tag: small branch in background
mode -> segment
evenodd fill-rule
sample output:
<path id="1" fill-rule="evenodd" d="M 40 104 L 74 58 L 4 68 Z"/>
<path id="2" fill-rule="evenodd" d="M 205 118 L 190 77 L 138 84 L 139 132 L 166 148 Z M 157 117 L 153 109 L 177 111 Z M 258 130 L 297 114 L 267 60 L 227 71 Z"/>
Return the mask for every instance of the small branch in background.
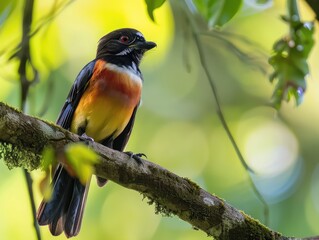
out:
<path id="1" fill-rule="evenodd" d="M 20 110 L 25 111 L 27 97 L 29 90 L 30 86 L 35 82 L 36 82 L 38 78 L 38 74 L 37 69 L 33 66 L 30 53 L 30 35 L 33 13 L 34 0 L 26 0 L 25 2 L 22 27 L 22 38 L 20 44 L 21 48 L 19 50 L 16 54 L 20 61 L 18 72 L 20 76 L 21 95 L 20 104 Z M 31 68 L 32 73 L 28 72 L 28 68 Z M 30 74 L 33 76 L 27 76 Z"/>
<path id="2" fill-rule="evenodd" d="M 222 125 L 240 161 L 243 166 L 248 172 L 248 179 L 253 191 L 263 206 L 264 212 L 265 224 L 268 225 L 269 221 L 269 207 L 266 201 L 262 195 L 259 191 L 249 173 L 254 173 L 252 169 L 248 165 L 239 148 L 236 142 L 230 129 L 229 128 L 221 107 L 220 101 L 218 96 L 218 92 L 208 66 L 207 62 L 205 58 L 205 51 L 203 48 L 200 38 L 201 35 L 209 36 L 209 33 L 206 34 L 207 30 L 207 27 L 202 27 L 202 29 L 197 26 L 200 21 L 200 17 L 191 14 L 186 8 L 185 13 L 186 17 L 186 21 L 188 22 L 187 26 L 190 26 L 195 43 L 199 56 L 200 63 L 209 82 L 213 95 L 214 101 L 216 105 L 216 111 Z"/>
<path id="3" fill-rule="evenodd" d="M 29 90 L 30 86 L 38 80 L 38 73 L 37 69 L 33 66 L 30 53 L 30 36 L 33 14 L 34 0 L 25 0 L 24 10 L 23 14 L 22 31 L 22 38 L 20 43 L 20 47 L 19 51 L 15 55 L 20 61 L 18 72 L 20 77 L 20 108 L 24 113 L 26 109 L 26 103 Z M 36 234 L 38 240 L 41 240 L 41 236 L 38 224 L 36 218 L 36 210 L 33 191 L 32 186 L 33 180 L 29 172 L 25 169 L 23 169 L 24 174 L 26 181 L 31 206 L 33 221 L 34 226 Z M 32 70 L 31 74 L 28 72 L 28 68 Z M 33 75 L 30 77 L 27 75 L 29 74 Z"/>
<path id="4" fill-rule="evenodd" d="M 48 25 L 50 23 L 58 16 L 71 4 L 76 0 L 63 0 L 65 1 L 57 2 L 59 1 L 54 1 L 50 12 L 45 16 L 41 19 L 39 20 L 34 29 L 31 33 L 30 31 L 30 38 L 37 34 L 43 27 Z"/>
<path id="5" fill-rule="evenodd" d="M 35 229 L 37 238 L 38 240 L 42 240 L 41 235 L 38 223 L 36 219 L 36 211 L 34 195 L 32 187 L 33 183 L 33 180 L 29 172 L 25 169 L 23 169 L 24 174 L 26 182 L 29 195 L 29 196 L 31 207 L 33 218 L 33 225 Z"/>
<path id="6" fill-rule="evenodd" d="M 300 17 L 298 8 L 297 4 L 297 0 L 287 0 L 288 15 L 289 15 L 290 20 L 295 22 L 300 21 Z M 295 29 L 291 28 L 292 31 Z"/>
<path id="7" fill-rule="evenodd" d="M 219 31 L 211 30 L 213 31 L 198 32 L 199 35 L 214 38 L 220 40 L 225 47 L 228 49 L 241 61 L 252 69 L 255 69 L 265 75 L 267 74 L 269 66 L 267 62 L 268 57 L 268 53 L 266 53 L 258 43 L 248 39 L 248 38 L 237 33 L 230 32 L 224 31 Z M 236 45 L 232 40 L 237 40 L 241 43 L 252 48 L 252 53 L 246 52 Z"/>
<path id="8" fill-rule="evenodd" d="M 29 41 L 34 36 L 41 30 L 46 26 L 47 26 L 56 18 L 70 5 L 76 0 L 66 0 L 61 2 L 55 1 L 53 2 L 52 7 L 48 14 L 42 17 L 38 22 L 34 24 L 34 28 L 30 29 L 29 36 Z M 20 52 L 21 48 L 21 42 L 17 39 L 14 40 L 0 49 L 0 56 L 4 55 L 8 53 L 9 57 L 9 60 L 18 56 L 16 55 Z"/>
<path id="9" fill-rule="evenodd" d="M 204 57 L 204 52 L 201 45 L 199 37 L 199 35 L 195 32 L 193 33 L 196 45 L 199 53 L 200 59 L 201 64 L 208 79 L 212 90 L 216 105 L 217 109 L 217 114 L 221 122 L 223 127 L 227 134 L 229 139 L 231 142 L 236 153 L 238 157 L 245 169 L 252 173 L 254 173 L 251 169 L 247 164 L 231 132 L 225 119 L 220 103 L 219 98 L 217 94 L 217 90 L 214 84 L 214 82 L 210 73 Z M 248 177 L 250 184 L 252 187 L 254 192 L 259 200 L 262 204 L 264 209 L 265 224 L 268 225 L 269 221 L 269 207 L 266 201 L 262 195 L 259 191 L 251 177 L 248 172 Z"/>

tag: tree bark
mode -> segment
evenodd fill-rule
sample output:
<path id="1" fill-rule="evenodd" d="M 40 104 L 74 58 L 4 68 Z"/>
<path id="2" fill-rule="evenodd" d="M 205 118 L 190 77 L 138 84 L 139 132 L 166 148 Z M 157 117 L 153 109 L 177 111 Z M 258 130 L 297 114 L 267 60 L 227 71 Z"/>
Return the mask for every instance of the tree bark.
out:
<path id="1" fill-rule="evenodd" d="M 183 220 L 188 222 L 195 228 L 201 230 L 217 239 L 291 239 L 271 230 L 256 220 L 231 206 L 223 200 L 213 195 L 202 189 L 196 184 L 185 178 L 180 177 L 160 166 L 143 159 L 140 163 L 132 159 L 126 154 L 116 151 L 94 142 L 89 145 L 100 157 L 101 161 L 95 168 L 97 175 L 108 179 L 127 188 L 135 190 L 141 193 L 150 200 L 149 202 L 155 204 L 156 212 L 165 215 L 176 215 Z M 33 170 L 41 167 L 41 155 L 44 148 L 48 146 L 52 147 L 57 151 L 62 151 L 66 145 L 80 140 L 78 136 L 58 126 L 33 117 L 28 116 L 0 102 L 0 156 L 9 168 L 18 167 L 22 167 L 29 170 Z"/>

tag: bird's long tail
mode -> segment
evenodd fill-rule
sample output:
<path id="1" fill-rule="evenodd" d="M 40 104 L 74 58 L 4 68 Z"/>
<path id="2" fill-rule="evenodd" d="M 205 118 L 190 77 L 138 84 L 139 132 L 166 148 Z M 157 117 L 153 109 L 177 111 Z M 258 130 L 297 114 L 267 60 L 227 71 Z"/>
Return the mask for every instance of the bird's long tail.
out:
<path id="1" fill-rule="evenodd" d="M 68 173 L 60 164 L 56 170 L 53 178 L 52 185 L 53 189 L 51 199 L 47 202 L 43 200 L 38 209 L 37 218 L 39 225 L 49 225 L 50 232 L 55 236 L 60 235 L 64 231 L 66 236 L 69 237 L 75 236 L 79 233 L 81 225 L 83 213 L 85 205 L 90 182 L 89 180 L 86 185 L 82 185 L 78 179 L 71 176 Z"/>

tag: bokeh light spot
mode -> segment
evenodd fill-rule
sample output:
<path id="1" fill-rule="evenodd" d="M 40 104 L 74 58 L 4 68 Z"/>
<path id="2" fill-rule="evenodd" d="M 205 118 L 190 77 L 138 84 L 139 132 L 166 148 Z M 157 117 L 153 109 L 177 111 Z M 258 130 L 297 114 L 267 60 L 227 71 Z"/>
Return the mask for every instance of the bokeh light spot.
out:
<path id="1" fill-rule="evenodd" d="M 270 109 L 264 108 L 257 108 L 247 113 L 240 123 L 239 130 L 241 136 L 244 136 L 244 153 L 248 163 L 255 172 L 262 175 L 274 176 L 286 171 L 290 166 L 294 164 L 298 158 L 298 142 L 295 136 L 288 127 L 287 127 L 281 122 L 275 118 Z"/>
<path id="2" fill-rule="evenodd" d="M 300 175 L 303 164 L 299 155 L 299 144 L 293 132 L 283 123 L 277 118 L 273 109 L 265 107 L 260 107 L 247 112 L 241 120 L 239 127 L 239 135 L 243 137 L 243 143 L 242 141 L 244 155 L 249 165 L 255 172 L 252 177 L 256 185 L 267 200 L 271 202 L 276 202 L 285 198 L 292 192 L 293 187 Z"/>

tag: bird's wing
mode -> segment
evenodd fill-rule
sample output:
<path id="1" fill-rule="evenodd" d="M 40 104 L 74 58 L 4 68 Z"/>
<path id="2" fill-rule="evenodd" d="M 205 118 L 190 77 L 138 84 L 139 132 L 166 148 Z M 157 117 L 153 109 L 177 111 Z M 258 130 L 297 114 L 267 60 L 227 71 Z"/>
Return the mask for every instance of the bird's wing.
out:
<path id="1" fill-rule="evenodd" d="M 56 122 L 59 125 L 64 128 L 69 130 L 70 128 L 74 112 L 84 92 L 88 85 L 89 81 L 92 76 L 96 60 L 93 60 L 84 67 L 80 72 L 74 82 L 69 93 L 64 105 L 60 113 Z"/>
<path id="2" fill-rule="evenodd" d="M 56 168 L 52 182 L 52 196 L 49 202 L 43 200 L 38 211 L 37 217 L 39 225 L 50 225 L 50 230 L 53 235 L 58 235 L 64 231 L 68 237 L 77 235 L 80 229 L 83 211 L 85 204 L 88 188 L 90 181 L 85 185 L 81 184 L 78 179 L 71 177 L 61 164 L 58 164 L 57 168 Z M 57 120 L 57 124 L 66 129 L 69 129 L 72 121 L 73 115 L 81 97 L 86 89 L 93 72 L 96 60 L 94 60 L 85 66 L 78 75 L 69 93 L 65 103 L 61 111 Z"/>

